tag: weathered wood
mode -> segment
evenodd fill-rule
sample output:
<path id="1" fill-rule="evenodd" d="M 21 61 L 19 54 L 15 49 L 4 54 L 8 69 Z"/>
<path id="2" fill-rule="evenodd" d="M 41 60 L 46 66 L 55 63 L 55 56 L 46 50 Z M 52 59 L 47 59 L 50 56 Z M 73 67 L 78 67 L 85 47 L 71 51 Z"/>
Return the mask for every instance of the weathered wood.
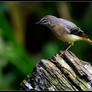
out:
<path id="1" fill-rule="evenodd" d="M 31 75 L 30 73 L 25 80 L 24 79 L 22 83 L 21 84 L 21 89 L 24 90 L 28 90 L 45 91 L 45 90 L 52 91 L 78 91 L 80 90 L 87 91 L 91 90 L 92 92 L 92 68 L 91 64 L 87 63 L 89 62 L 83 61 L 79 59 L 70 51 L 60 51 L 60 52 L 51 58 L 47 60 L 42 59 L 39 64 L 36 65 Z"/>

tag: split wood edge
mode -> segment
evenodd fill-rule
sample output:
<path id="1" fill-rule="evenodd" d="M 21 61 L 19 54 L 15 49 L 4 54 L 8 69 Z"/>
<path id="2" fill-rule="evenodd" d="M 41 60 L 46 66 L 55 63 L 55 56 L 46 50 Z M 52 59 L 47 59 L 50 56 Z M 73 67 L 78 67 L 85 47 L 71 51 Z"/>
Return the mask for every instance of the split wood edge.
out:
<path id="1" fill-rule="evenodd" d="M 44 91 L 46 90 L 51 91 L 77 91 L 81 90 L 86 91 L 92 91 L 92 68 L 91 64 L 85 61 L 79 59 L 70 51 L 60 51 L 59 53 L 47 60 L 43 59 L 36 65 L 32 73 L 28 75 L 26 79 L 24 79 L 20 86 L 20 89 L 23 90 L 27 90 Z"/>

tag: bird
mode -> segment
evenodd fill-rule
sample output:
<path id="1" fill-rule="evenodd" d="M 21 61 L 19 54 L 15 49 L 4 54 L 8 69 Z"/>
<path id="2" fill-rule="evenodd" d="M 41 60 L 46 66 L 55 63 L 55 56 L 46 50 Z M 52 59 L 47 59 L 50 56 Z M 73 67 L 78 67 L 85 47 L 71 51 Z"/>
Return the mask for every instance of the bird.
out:
<path id="1" fill-rule="evenodd" d="M 51 15 L 47 15 L 43 17 L 43 19 L 42 17 L 40 21 L 36 22 L 36 24 L 44 25 L 45 26 L 49 28 L 59 40 L 61 40 L 65 43 L 69 43 L 70 44 L 65 51 L 66 51 L 71 48 L 74 44 L 74 42 L 82 40 L 87 42 L 92 43 L 92 41 L 86 33 L 84 33 L 84 31 L 77 26 L 77 25 L 72 22 L 68 20 L 63 18 L 59 18 Z"/>

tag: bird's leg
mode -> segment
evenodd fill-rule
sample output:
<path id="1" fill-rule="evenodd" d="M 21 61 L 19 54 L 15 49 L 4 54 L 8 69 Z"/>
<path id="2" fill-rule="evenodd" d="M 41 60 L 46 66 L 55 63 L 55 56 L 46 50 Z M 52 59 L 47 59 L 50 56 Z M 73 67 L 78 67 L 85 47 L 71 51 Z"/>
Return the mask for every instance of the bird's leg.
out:
<path id="1" fill-rule="evenodd" d="M 68 47 L 62 54 L 66 54 L 65 53 L 71 46 L 73 46 L 74 43 L 71 43 Z"/>
<path id="2" fill-rule="evenodd" d="M 62 50 L 64 50 L 64 48 L 65 47 L 67 43 L 65 42 L 64 41 L 64 47 L 63 46 Z"/>
<path id="3" fill-rule="evenodd" d="M 71 45 L 72 47 L 74 43 L 71 43 L 65 51 L 67 51 L 70 47 L 71 49 Z"/>

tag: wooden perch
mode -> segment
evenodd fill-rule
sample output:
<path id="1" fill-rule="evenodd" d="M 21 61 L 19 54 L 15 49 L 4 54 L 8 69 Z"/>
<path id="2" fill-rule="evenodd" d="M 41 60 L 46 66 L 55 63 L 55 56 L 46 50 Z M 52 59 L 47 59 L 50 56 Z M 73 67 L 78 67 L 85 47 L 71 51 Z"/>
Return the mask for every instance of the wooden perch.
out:
<path id="1" fill-rule="evenodd" d="M 92 68 L 91 64 L 87 63 L 89 62 L 83 61 L 79 59 L 70 51 L 60 51 L 60 52 L 51 58 L 47 60 L 43 59 L 40 62 L 40 63 L 36 65 L 32 73 L 33 74 L 28 75 L 26 79 L 21 83 L 20 88 L 23 90 L 27 90 L 44 91 L 48 91 L 46 90 L 51 91 L 77 91 L 81 90 L 86 91 L 92 91 Z"/>

